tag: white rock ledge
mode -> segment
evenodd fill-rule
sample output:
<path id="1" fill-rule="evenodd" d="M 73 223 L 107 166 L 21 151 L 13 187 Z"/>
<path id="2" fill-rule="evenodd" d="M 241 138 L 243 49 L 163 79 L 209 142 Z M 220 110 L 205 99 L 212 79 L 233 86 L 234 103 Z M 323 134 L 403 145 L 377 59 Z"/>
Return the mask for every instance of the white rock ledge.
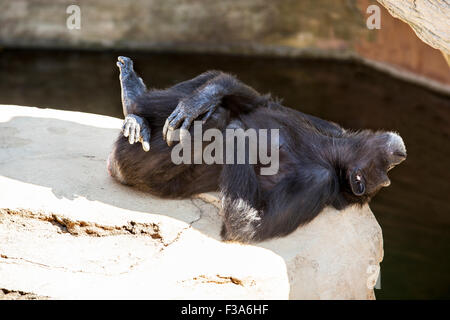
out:
<path id="1" fill-rule="evenodd" d="M 0 298 L 36 298 L 70 299 L 87 298 L 192 299 L 374 299 L 373 290 L 383 253 L 381 228 L 368 207 L 361 209 L 353 208 L 340 212 L 330 209 L 324 211 L 312 222 L 284 238 L 269 241 L 256 245 L 245 245 L 221 242 L 219 238 L 220 220 L 213 194 L 202 195 L 202 199 L 182 200 L 161 200 L 117 183 L 108 176 L 105 166 L 107 157 L 121 125 L 121 119 L 83 113 L 4 105 L 0 105 Z"/>

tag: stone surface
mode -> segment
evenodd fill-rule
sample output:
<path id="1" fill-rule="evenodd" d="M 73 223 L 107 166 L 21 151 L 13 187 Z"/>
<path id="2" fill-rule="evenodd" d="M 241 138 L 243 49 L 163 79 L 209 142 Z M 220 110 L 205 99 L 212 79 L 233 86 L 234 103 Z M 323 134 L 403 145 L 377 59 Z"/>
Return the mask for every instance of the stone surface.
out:
<path id="1" fill-rule="evenodd" d="M 47 109 L 0 105 L 0 299 L 126 298 L 175 299 L 189 298 L 224 299 L 374 299 L 373 289 L 383 254 L 381 230 L 369 208 L 350 208 L 341 212 L 330 209 L 325 210 L 312 222 L 286 237 L 250 246 L 219 241 L 220 221 L 217 199 L 213 193 L 186 200 L 161 200 L 117 183 L 106 173 L 105 162 L 121 124 L 121 120 L 103 116 Z"/>
<path id="2" fill-rule="evenodd" d="M 69 16 L 65 8 L 73 4 L 72 0 L 16 0 L 0 2 L 0 45 L 29 47 L 98 48 L 164 50 L 186 52 L 223 52 L 227 53 L 349 58 L 361 57 L 398 67 L 450 85 L 450 74 L 445 60 L 439 52 L 420 41 L 409 27 L 401 21 L 394 18 L 376 0 L 241 0 L 199 0 L 195 1 L 179 0 L 137 0 L 133 1 L 111 0 L 99 0 L 80 3 L 81 15 L 81 26 L 80 30 L 67 28 L 66 21 Z M 365 24 L 369 16 L 366 10 L 373 3 L 381 8 L 381 29 L 369 30 Z M 448 1 L 441 1 L 441 7 L 448 11 Z"/>
<path id="3" fill-rule="evenodd" d="M 431 46 L 442 51 L 446 56 L 450 55 L 450 1 L 446 0 L 441 1 L 423 0 L 417 0 L 413 2 L 406 0 L 379 0 L 377 1 L 384 5 L 392 15 L 408 23 L 420 39 L 427 43 Z"/>

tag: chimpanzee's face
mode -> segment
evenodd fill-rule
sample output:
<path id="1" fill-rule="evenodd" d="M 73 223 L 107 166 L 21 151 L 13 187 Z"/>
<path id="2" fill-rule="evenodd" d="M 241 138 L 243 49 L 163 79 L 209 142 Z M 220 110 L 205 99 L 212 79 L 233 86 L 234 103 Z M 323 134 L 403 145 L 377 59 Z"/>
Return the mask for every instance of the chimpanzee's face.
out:
<path id="1" fill-rule="evenodd" d="M 364 139 L 357 139 L 358 143 L 355 149 L 354 161 L 347 167 L 347 180 L 354 195 L 360 197 L 371 197 L 382 188 L 390 185 L 390 181 L 387 175 L 387 172 L 406 159 L 406 149 L 403 140 L 398 134 L 391 132 L 377 132 L 369 135 L 365 134 Z"/>

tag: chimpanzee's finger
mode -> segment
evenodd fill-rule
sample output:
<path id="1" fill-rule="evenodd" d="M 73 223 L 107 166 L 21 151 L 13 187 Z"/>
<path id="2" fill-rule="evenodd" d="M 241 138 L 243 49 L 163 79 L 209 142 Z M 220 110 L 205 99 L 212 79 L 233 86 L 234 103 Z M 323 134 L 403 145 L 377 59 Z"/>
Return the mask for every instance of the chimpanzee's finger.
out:
<path id="1" fill-rule="evenodd" d="M 166 121 L 163 128 L 162 133 L 164 142 L 165 141 L 167 141 L 167 133 L 169 125 L 169 119 L 166 119 Z"/>
<path id="2" fill-rule="evenodd" d="M 145 152 L 148 152 L 150 149 L 150 143 L 147 141 L 143 141 L 142 143 L 142 147 Z"/>
<path id="3" fill-rule="evenodd" d="M 124 136 L 127 137 L 129 136 L 130 127 L 131 125 L 131 121 L 129 119 L 125 119 L 123 133 Z"/>
<path id="4" fill-rule="evenodd" d="M 179 137 L 180 131 L 179 129 L 171 130 L 169 128 L 167 135 L 167 144 L 169 147 L 173 145 L 175 141 L 179 141 Z"/>
<path id="5" fill-rule="evenodd" d="M 178 128 L 180 124 L 184 119 L 185 118 L 184 114 L 180 113 L 169 123 L 166 135 L 166 141 L 169 146 L 171 146 L 173 143 L 175 135 L 174 131 Z"/>
<path id="6" fill-rule="evenodd" d="M 167 132 L 168 132 L 171 121 L 178 115 L 179 115 L 179 104 L 175 109 L 169 116 L 166 120 L 165 124 L 163 128 L 163 140 L 167 141 Z"/>
<path id="7" fill-rule="evenodd" d="M 180 128 L 180 143 L 188 143 L 190 138 L 189 129 L 190 128 L 193 121 L 193 117 L 189 117 L 185 119 L 181 127 Z"/>
<path id="8" fill-rule="evenodd" d="M 166 120 L 165 124 L 163 128 L 163 140 L 166 141 L 167 141 L 167 133 L 169 129 L 170 125 L 170 124 L 173 120 L 175 118 L 180 115 L 181 108 L 182 106 L 182 102 L 179 102 L 177 106 L 169 116 Z"/>
<path id="9" fill-rule="evenodd" d="M 186 117 L 185 116 L 183 113 L 179 113 L 175 118 L 170 121 L 168 130 L 173 130 L 177 129 Z"/>
<path id="10" fill-rule="evenodd" d="M 167 119 L 169 123 L 170 122 L 179 114 L 179 110 L 180 108 L 178 104 L 177 106 L 169 116 Z"/>
<path id="11" fill-rule="evenodd" d="M 134 144 L 135 140 L 135 123 L 132 123 L 132 125 L 130 125 L 129 136 L 128 135 L 128 140 L 130 144 Z"/>
<path id="12" fill-rule="evenodd" d="M 207 120 L 209 119 L 216 109 L 215 107 L 211 107 L 204 117 L 202 118 L 202 122 L 203 124 L 206 123 Z"/>
<path id="13" fill-rule="evenodd" d="M 146 128 L 148 127 L 143 127 L 142 131 L 141 132 L 141 136 L 140 140 L 142 145 L 143 150 L 146 152 L 150 150 L 150 140 L 151 136 L 150 131 Z"/>
<path id="14" fill-rule="evenodd" d="M 141 127 L 139 123 L 136 123 L 134 127 L 135 134 L 135 138 L 134 142 L 136 143 L 139 142 L 140 138 Z"/>

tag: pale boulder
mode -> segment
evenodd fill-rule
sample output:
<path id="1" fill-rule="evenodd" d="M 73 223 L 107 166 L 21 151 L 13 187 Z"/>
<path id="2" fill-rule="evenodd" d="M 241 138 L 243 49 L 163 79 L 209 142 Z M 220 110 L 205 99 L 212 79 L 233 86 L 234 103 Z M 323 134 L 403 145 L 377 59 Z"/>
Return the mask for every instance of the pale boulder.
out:
<path id="1" fill-rule="evenodd" d="M 373 289 L 382 256 L 382 239 L 381 230 L 369 208 L 350 208 L 341 212 L 330 209 L 324 211 L 312 222 L 286 237 L 252 245 L 221 242 L 219 238 L 220 221 L 215 194 L 200 195 L 201 199 L 173 200 L 161 200 L 117 183 L 108 176 L 105 166 L 107 157 L 121 125 L 121 120 L 103 116 L 47 109 L 0 105 L 0 298 L 63 298 L 237 299 L 374 299 Z"/>

